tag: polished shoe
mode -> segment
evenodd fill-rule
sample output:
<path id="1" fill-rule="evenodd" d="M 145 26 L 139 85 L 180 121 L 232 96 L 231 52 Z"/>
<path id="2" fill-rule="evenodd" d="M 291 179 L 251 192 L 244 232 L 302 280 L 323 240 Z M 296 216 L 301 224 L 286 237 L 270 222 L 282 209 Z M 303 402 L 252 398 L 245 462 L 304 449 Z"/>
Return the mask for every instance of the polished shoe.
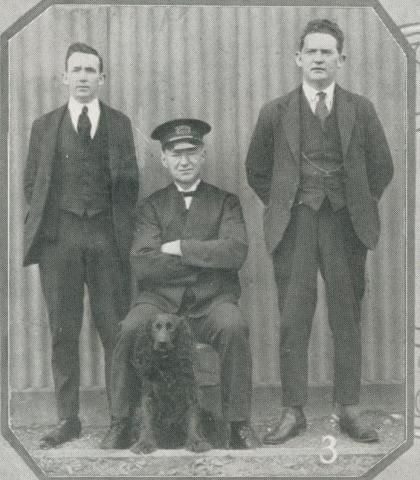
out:
<path id="1" fill-rule="evenodd" d="M 379 441 L 378 433 L 374 428 L 364 422 L 359 416 L 351 417 L 347 415 L 341 415 L 339 421 L 340 430 L 345 433 L 346 433 L 353 439 L 358 442 L 367 443 L 375 442 Z"/>
<path id="2" fill-rule="evenodd" d="M 79 438 L 81 431 L 81 423 L 78 417 L 72 417 L 67 419 L 61 420 L 55 428 L 50 432 L 41 438 L 40 443 L 40 449 L 46 449 L 53 448 L 70 440 L 74 438 Z"/>
<path id="3" fill-rule="evenodd" d="M 249 423 L 245 422 L 231 422 L 230 434 L 229 447 L 231 449 L 252 449 L 261 447 L 262 443 Z"/>
<path id="4" fill-rule="evenodd" d="M 100 449 L 126 449 L 130 447 L 132 443 L 131 432 L 131 423 L 129 419 L 123 418 L 125 419 L 112 419 L 111 424 L 100 444 Z"/>
<path id="5" fill-rule="evenodd" d="M 306 430 L 306 419 L 303 410 L 289 407 L 284 409 L 280 420 L 273 429 L 263 438 L 263 443 L 269 445 L 276 445 L 281 444 L 294 437 Z"/>

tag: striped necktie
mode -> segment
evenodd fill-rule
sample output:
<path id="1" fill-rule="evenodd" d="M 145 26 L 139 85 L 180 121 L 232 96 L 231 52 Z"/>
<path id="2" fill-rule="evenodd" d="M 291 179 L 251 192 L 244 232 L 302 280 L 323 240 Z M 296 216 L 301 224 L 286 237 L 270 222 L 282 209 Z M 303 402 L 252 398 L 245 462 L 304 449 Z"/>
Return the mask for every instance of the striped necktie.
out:
<path id="1" fill-rule="evenodd" d="M 329 112 L 325 101 L 326 97 L 326 93 L 322 91 L 318 92 L 317 93 L 318 101 L 316 105 L 315 111 L 315 115 L 320 119 L 322 127 L 324 127 L 325 121 L 328 116 L 329 116 Z"/>

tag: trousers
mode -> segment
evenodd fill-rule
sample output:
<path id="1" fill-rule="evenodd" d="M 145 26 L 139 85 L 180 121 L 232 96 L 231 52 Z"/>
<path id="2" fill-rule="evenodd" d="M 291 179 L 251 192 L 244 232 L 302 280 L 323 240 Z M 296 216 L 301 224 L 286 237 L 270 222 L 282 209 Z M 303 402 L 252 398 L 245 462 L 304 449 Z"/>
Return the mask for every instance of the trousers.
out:
<path id="1" fill-rule="evenodd" d="M 79 353 L 79 338 L 83 320 L 84 286 L 88 289 L 92 319 L 97 329 L 104 349 L 105 359 L 105 376 L 108 402 L 110 406 L 110 378 L 112 353 L 118 331 L 117 327 L 128 311 L 130 281 L 128 272 L 122 264 L 114 237 L 110 214 L 102 213 L 91 217 L 85 216 L 81 217 L 67 211 L 59 211 L 57 238 L 54 242 L 45 242 L 42 249 L 39 263 L 41 284 L 47 307 L 52 341 L 52 369 L 54 382 L 58 416 L 60 420 L 79 415 L 79 390 L 80 376 Z"/>
<path id="2" fill-rule="evenodd" d="M 280 329 L 280 370 L 283 402 L 284 406 L 304 405 L 307 400 L 308 366 L 308 348 L 313 318 L 317 301 L 317 277 L 319 269 L 324 280 L 328 307 L 328 321 L 332 332 L 335 352 L 334 359 L 334 385 L 333 398 L 335 402 L 346 405 L 359 403 L 361 368 L 360 306 L 365 287 L 365 266 L 367 249 L 358 238 L 353 228 L 347 208 L 334 211 L 326 199 L 320 209 L 316 211 L 303 204 L 293 206 L 291 219 L 283 238 L 273 255 L 273 264 L 278 293 L 278 302 L 281 316 Z"/>
<path id="3" fill-rule="evenodd" d="M 187 317 L 195 339 L 200 342 L 210 344 L 216 351 L 220 357 L 222 407 L 224 418 L 229 421 L 249 421 L 251 413 L 252 377 L 252 363 L 249 342 L 249 330 L 241 315 L 239 308 L 234 303 L 220 303 L 211 307 L 208 313 L 198 318 Z M 164 313 L 157 307 L 150 304 L 140 303 L 132 308 L 125 320 L 121 322 L 112 362 L 111 387 L 112 397 L 112 418 L 121 419 L 129 417 L 141 394 L 141 386 L 137 385 L 136 373 L 130 363 L 129 359 L 135 338 L 136 331 L 156 317 L 157 313 Z"/>

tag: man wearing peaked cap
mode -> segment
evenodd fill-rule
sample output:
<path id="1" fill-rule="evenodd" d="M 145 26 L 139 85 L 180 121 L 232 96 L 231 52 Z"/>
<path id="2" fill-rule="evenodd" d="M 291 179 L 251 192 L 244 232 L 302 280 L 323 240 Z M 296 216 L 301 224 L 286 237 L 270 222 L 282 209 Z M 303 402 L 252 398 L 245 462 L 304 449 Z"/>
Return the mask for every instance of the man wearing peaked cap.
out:
<path id="1" fill-rule="evenodd" d="M 198 341 L 211 344 L 220 356 L 222 405 L 225 419 L 230 423 L 230 448 L 253 448 L 261 444 L 250 426 L 252 379 L 252 369 L 248 327 L 237 305 L 241 291 L 238 273 L 246 258 L 248 247 L 247 234 L 239 198 L 201 180 L 201 169 L 206 159 L 203 138 L 212 128 L 206 123 L 195 119 L 176 119 L 158 126 L 152 133 L 152 138 L 160 141 L 162 146 L 161 161 L 173 180 L 169 185 L 146 198 L 138 208 L 135 236 L 131 252 L 131 263 L 141 289 L 135 305 L 122 323 L 113 357 L 112 378 L 112 424 L 102 443 L 102 448 L 124 448 L 127 444 L 131 413 L 135 399 L 130 395 L 135 379 L 129 359 L 136 331 L 162 312 L 180 314 L 187 318 Z"/>

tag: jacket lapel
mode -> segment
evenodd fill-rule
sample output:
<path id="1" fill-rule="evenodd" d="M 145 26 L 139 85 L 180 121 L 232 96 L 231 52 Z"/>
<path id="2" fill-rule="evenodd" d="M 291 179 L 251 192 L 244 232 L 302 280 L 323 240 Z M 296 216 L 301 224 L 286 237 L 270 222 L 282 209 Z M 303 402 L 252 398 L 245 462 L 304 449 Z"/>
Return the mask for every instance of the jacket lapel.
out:
<path id="1" fill-rule="evenodd" d="M 288 104 L 282 107 L 286 111 L 282 117 L 282 126 L 284 131 L 291 151 L 295 160 L 299 165 L 300 161 L 300 95 L 301 87 L 300 87 L 291 92 Z"/>
<path id="2" fill-rule="evenodd" d="M 352 97 L 347 92 L 337 85 L 336 86 L 335 98 L 337 103 L 337 118 L 340 134 L 342 149 L 343 159 L 346 159 L 348 149 L 352 133 L 355 123 L 355 109 Z"/>
<path id="3" fill-rule="evenodd" d="M 45 126 L 45 136 L 42 145 L 40 164 L 44 167 L 47 178 L 51 175 L 52 168 L 54 159 L 56 155 L 57 142 L 58 136 L 58 132 L 62 119 L 64 115 L 67 110 L 67 103 L 57 109 L 52 113 L 48 123 Z"/>
<path id="4" fill-rule="evenodd" d="M 184 238 L 194 237 L 201 234 L 211 223 L 211 217 L 214 210 L 212 207 L 211 197 L 209 197 L 209 191 L 206 184 L 202 179 L 197 188 L 197 195 L 193 197 L 192 203 L 188 212 L 187 219 L 184 229 Z"/>
<path id="5" fill-rule="evenodd" d="M 119 151 L 119 131 L 120 133 L 119 125 L 115 121 L 115 116 L 110 108 L 104 103 L 100 100 L 100 109 L 101 113 L 104 117 L 106 127 L 108 136 L 108 145 L 109 165 L 111 174 L 111 178 L 114 179 L 118 171 L 119 161 L 120 156 Z"/>

